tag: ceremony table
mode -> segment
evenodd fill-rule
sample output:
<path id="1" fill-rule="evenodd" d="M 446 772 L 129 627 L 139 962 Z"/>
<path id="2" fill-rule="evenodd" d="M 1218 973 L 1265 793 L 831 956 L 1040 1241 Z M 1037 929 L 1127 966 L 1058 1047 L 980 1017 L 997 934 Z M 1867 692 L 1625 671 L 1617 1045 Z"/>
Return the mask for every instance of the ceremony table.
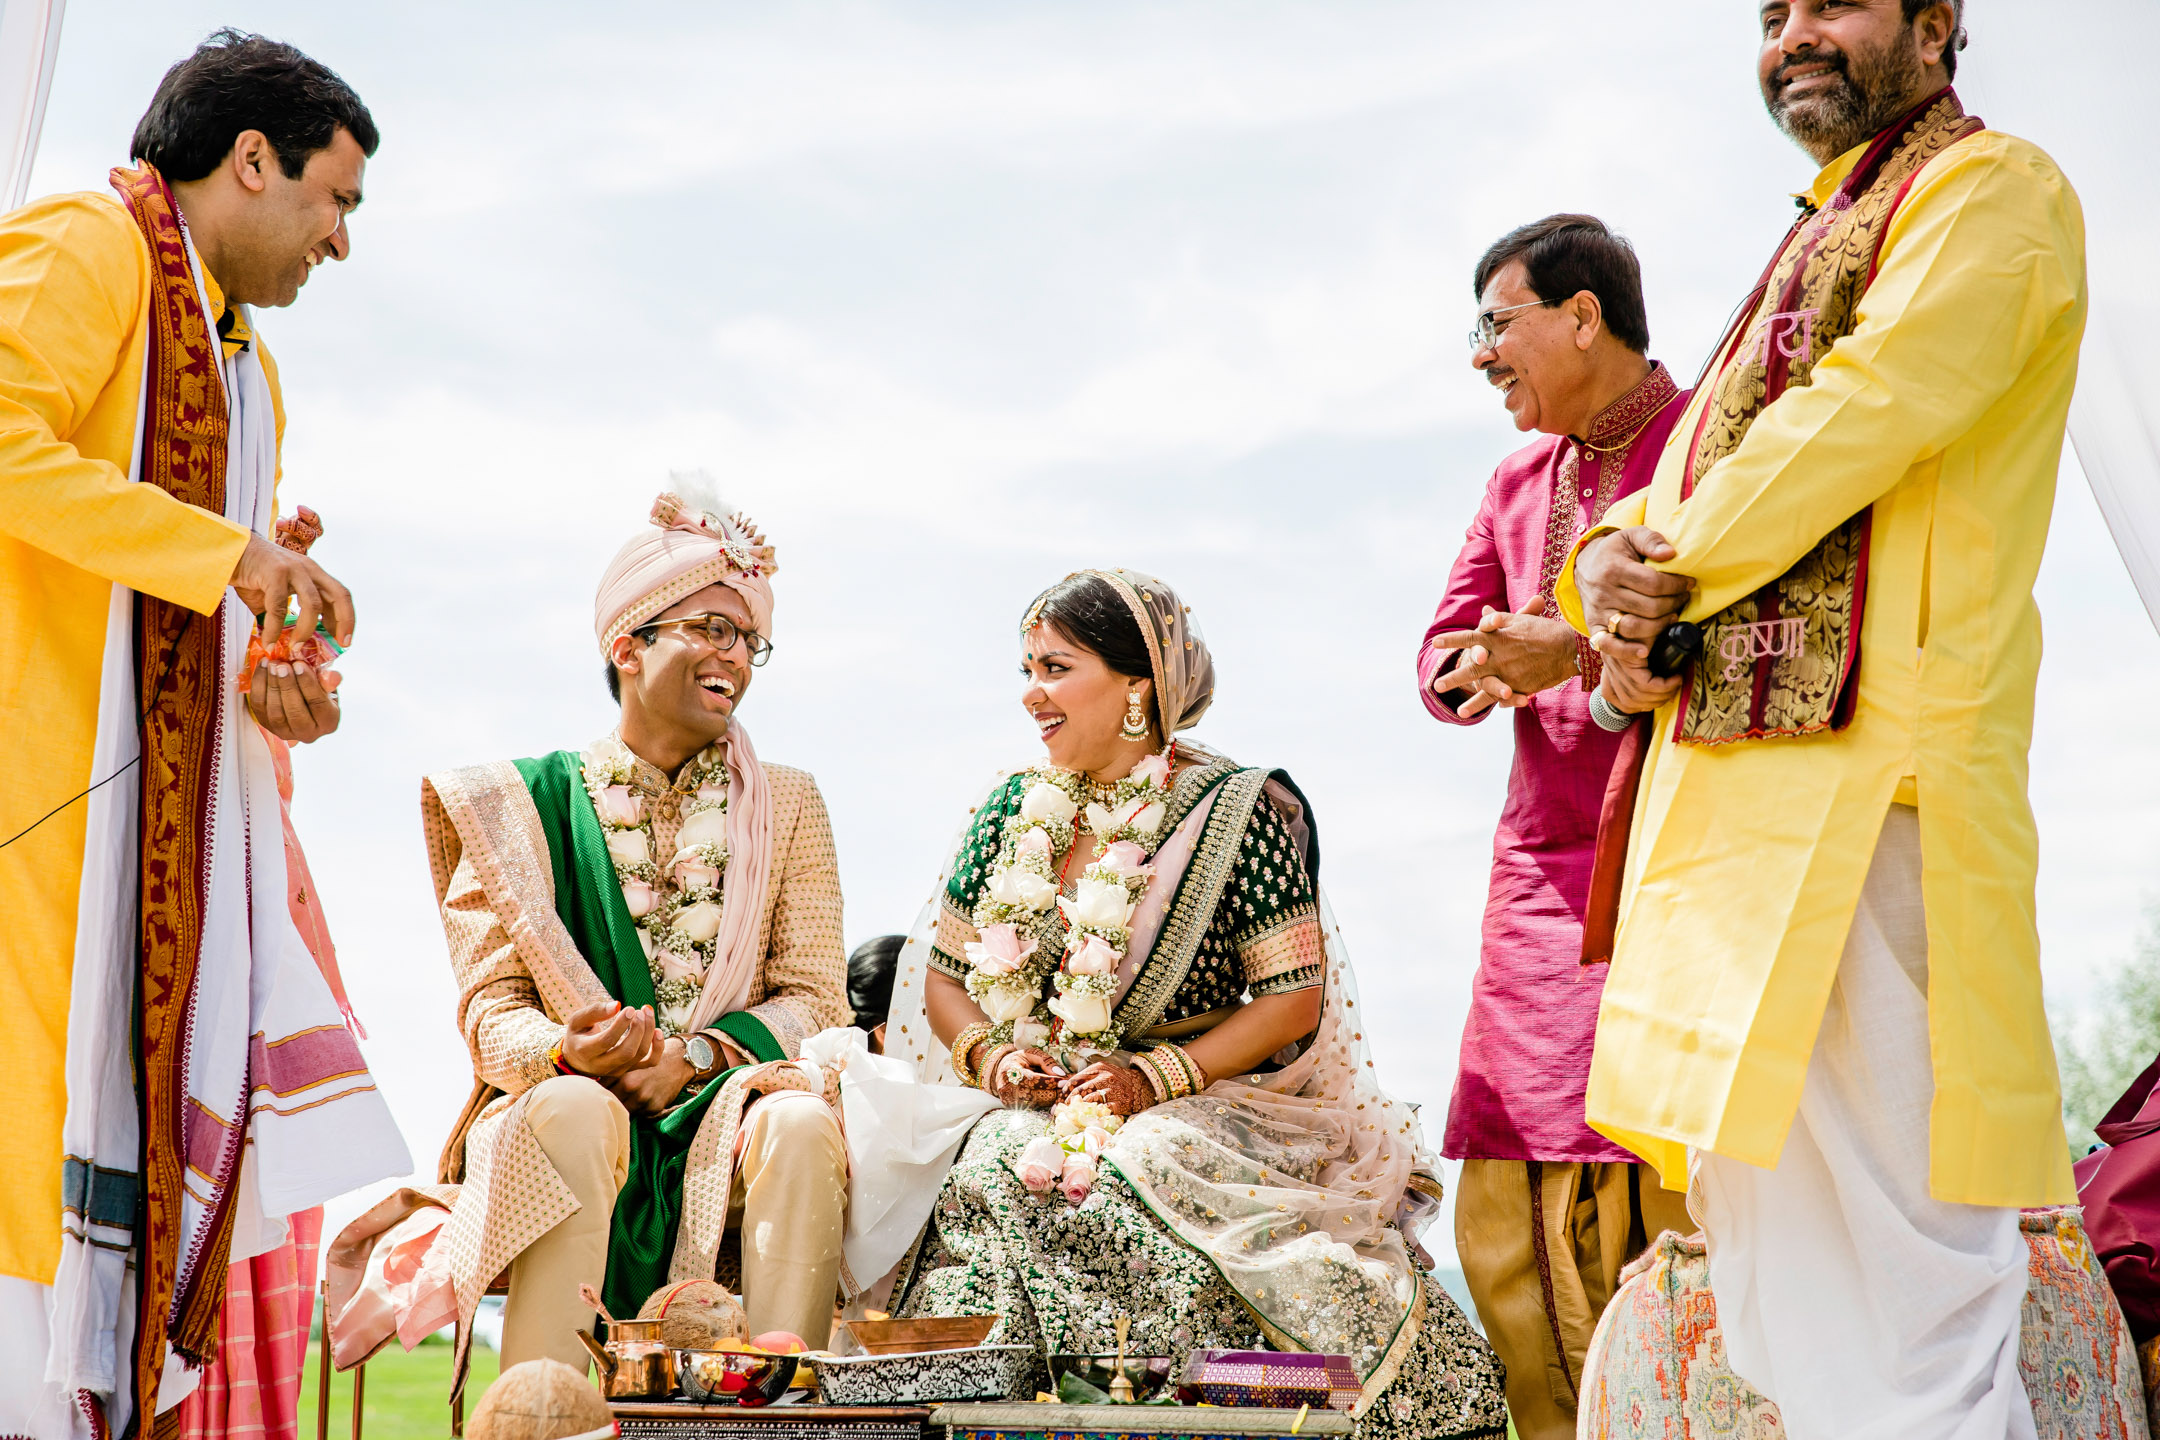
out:
<path id="1" fill-rule="evenodd" d="M 1252 1440 L 1256 1437 L 1348 1437 L 1354 1429 L 1349 1415 L 1329 1409 L 1284 1409 L 1112 1404 L 1070 1405 L 1054 1403 L 945 1404 L 932 1412 L 929 1425 L 944 1432 L 944 1440 L 1157 1440 Z"/>
<path id="2" fill-rule="evenodd" d="M 756 1407 L 717 1403 L 610 1401 L 623 1440 L 643 1437 L 647 1440 L 925 1440 L 931 1409 L 918 1406 L 830 1406 L 798 1403 Z"/>
<path id="3" fill-rule="evenodd" d="M 1353 1433 L 1349 1416 L 1329 1409 L 1285 1409 L 1026 1403 L 950 1404 L 934 1407 L 850 1407 L 792 1404 L 755 1408 L 717 1404 L 617 1401 L 610 1404 L 624 1440 L 1277 1440 L 1338 1440 Z"/>

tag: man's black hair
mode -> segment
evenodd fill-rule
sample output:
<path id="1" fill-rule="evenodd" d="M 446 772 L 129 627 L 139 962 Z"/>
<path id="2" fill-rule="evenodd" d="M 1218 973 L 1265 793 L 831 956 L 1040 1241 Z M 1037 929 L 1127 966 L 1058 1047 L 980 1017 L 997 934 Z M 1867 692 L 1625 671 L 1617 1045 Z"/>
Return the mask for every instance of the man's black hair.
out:
<path id="1" fill-rule="evenodd" d="M 899 956 L 906 942 L 906 936 L 895 934 L 876 937 L 860 945 L 849 957 L 847 990 L 848 1000 L 855 1013 L 854 1024 L 866 1031 L 872 1030 L 888 1018 Z"/>
<path id="2" fill-rule="evenodd" d="M 132 157 L 152 163 L 169 182 L 187 182 L 204 178 L 226 159 L 241 131 L 258 130 L 267 138 L 287 179 L 298 179 L 311 155 L 329 146 L 340 128 L 349 132 L 364 154 L 372 157 L 379 146 L 379 131 L 358 95 L 331 70 L 288 44 L 229 27 L 214 32 L 192 54 L 168 69 L 130 141 Z"/>
<path id="3" fill-rule="evenodd" d="M 1953 11 L 1953 31 L 1942 58 L 1947 78 L 1954 81 L 1957 65 L 1957 54 L 1968 42 L 1964 26 L 1964 0 L 1950 0 Z M 1921 13 L 1944 0 L 1902 0 L 1902 13 L 1904 21 L 1909 25 L 1919 17 Z"/>
<path id="4" fill-rule="evenodd" d="M 1592 215 L 1556 214 L 1516 229 L 1494 243 L 1480 259 L 1474 275 L 1473 296 L 1481 300 L 1493 275 L 1515 259 L 1523 260 L 1529 288 L 1544 302 L 1561 302 L 1587 290 L 1598 298 L 1608 331 L 1636 353 L 1648 353 L 1649 334 L 1638 259 L 1630 243 Z"/>

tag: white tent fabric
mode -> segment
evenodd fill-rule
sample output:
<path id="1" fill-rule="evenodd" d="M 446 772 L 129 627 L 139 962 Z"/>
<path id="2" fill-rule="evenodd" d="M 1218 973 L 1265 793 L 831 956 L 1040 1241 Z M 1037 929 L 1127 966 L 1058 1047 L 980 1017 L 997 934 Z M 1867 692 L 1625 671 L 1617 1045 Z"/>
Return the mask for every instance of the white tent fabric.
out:
<path id="1" fill-rule="evenodd" d="M 26 197 L 59 48 L 65 0 L 0 0 L 0 209 L 11 210 L 20 206 Z"/>
<path id="2" fill-rule="evenodd" d="M 2160 630 L 2160 358 L 2149 341 L 2160 321 L 2160 306 L 2134 305 L 2096 288 L 2081 357 L 2079 382 L 2071 413 L 2070 433 L 2076 456 L 2149 617 Z"/>

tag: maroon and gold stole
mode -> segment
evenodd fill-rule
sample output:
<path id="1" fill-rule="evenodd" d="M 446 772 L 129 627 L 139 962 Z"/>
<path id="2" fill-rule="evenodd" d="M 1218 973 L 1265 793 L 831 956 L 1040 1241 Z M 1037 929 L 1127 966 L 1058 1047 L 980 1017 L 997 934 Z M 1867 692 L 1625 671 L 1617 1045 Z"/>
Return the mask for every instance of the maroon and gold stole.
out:
<path id="1" fill-rule="evenodd" d="M 1888 226 L 1923 168 L 1953 143 L 1985 128 L 1982 121 L 1965 113 L 1954 91 L 1945 87 L 1880 133 L 1824 207 L 1801 214 L 1705 368 L 1709 397 L 1699 413 L 1681 483 L 1683 500 L 1740 446 L 1756 418 L 1788 390 L 1809 384 L 1816 364 L 1856 326 L 1859 303 L 1876 272 Z M 1856 704 L 1872 508 L 1842 523 L 1781 577 L 1704 622 L 1704 651 L 1693 663 L 1674 729 L 1675 742 L 1707 745 L 1801 735 L 1846 727 Z M 1633 813 L 1650 738 L 1647 718 L 1627 729 L 1603 801 L 1585 918 L 1582 963 L 1604 963 L 1613 955 Z"/>
<path id="2" fill-rule="evenodd" d="M 152 1417 L 167 1343 L 198 1363 L 214 1352 L 232 1228 L 230 1175 L 206 1177 L 222 1198 L 205 1253 L 189 1259 L 187 1293 L 177 1296 L 187 1149 L 186 1034 L 206 910 L 211 788 L 223 670 L 221 624 L 176 604 L 138 593 L 136 617 L 138 697 L 142 715 L 140 962 L 136 1019 L 140 1044 L 138 1078 L 145 1211 L 139 1264 L 136 1375 L 137 1414 Z M 225 511 L 229 416 L 218 357 L 219 341 L 196 290 L 180 219 L 169 188 L 153 166 L 112 170 L 110 179 L 148 243 L 150 291 L 139 478 L 216 515 Z"/>
<path id="3" fill-rule="evenodd" d="M 1923 168 L 1951 144 L 1985 128 L 1946 87 L 1878 136 L 1824 207 L 1799 218 L 1714 356 L 1710 400 L 1700 411 L 1680 489 L 1684 501 L 1721 460 L 1737 451 L 1756 418 L 1790 389 L 1809 385 L 1814 368 L 1855 327 L 1860 302 L 1874 276 L 1889 224 Z M 1862 510 L 1830 533 L 1784 575 L 1704 622 L 1704 645 L 1681 698 L 1674 739 L 1683 743 L 1712 744 L 1809 734 L 1850 724 L 1856 701 L 1872 510 Z"/>

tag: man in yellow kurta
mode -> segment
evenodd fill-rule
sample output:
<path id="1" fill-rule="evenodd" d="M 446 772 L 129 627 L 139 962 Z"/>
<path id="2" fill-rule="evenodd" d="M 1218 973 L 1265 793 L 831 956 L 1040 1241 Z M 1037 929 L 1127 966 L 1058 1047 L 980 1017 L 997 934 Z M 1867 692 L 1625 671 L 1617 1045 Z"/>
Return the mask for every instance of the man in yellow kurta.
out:
<path id="1" fill-rule="evenodd" d="M 276 375 L 238 305 L 289 305 L 316 264 L 347 255 L 346 226 L 377 131 L 357 97 L 327 70 L 288 46 L 222 31 L 168 73 L 135 135 L 136 177 L 176 209 L 190 246 L 174 238 L 181 265 L 199 262 L 200 305 L 154 312 L 156 255 L 137 219 L 113 194 L 57 195 L 0 217 L 0 750 L 14 758 L 0 773 L 0 1006 L 9 1021 L 8 1123 L 0 1128 L 0 1335 L 0 1432 L 42 1431 L 53 1421 L 14 1413 L 45 1370 L 22 1353 L 61 1261 L 63 1238 L 63 1118 L 69 1106 L 70 1025 L 130 1026 L 127 1012 L 70 1016 L 79 916 L 106 907 L 133 916 L 133 894 L 83 896 L 88 790 L 115 777 L 91 774 L 115 586 L 194 614 L 193 637 L 209 634 L 231 586 L 272 641 L 293 600 L 301 636 L 324 627 L 349 642 L 354 618 L 348 592 L 318 566 L 251 528 L 149 481 L 138 442 L 148 431 L 146 353 L 201 342 L 173 327 L 209 320 L 228 366 L 239 349 L 255 344 L 280 433 Z M 335 699 L 306 665 L 275 662 L 256 669 L 247 699 L 255 719 L 287 741 L 311 741 L 337 727 Z M 69 1185 L 67 1226 L 127 1232 L 134 1225 L 132 1175 L 111 1184 L 96 1171 Z M 216 381 L 191 404 L 223 407 Z M 117 1381 L 123 1397 L 131 1358 L 120 1356 Z"/>
<path id="2" fill-rule="evenodd" d="M 1720 1318 L 1734 1368 L 1778 1403 L 1792 1437 L 2031 1435 L 2015 1365 L 2025 1260 L 2013 1207 L 2074 1201 L 2037 961 L 2035 828 L 2025 788 L 2041 629 L 2031 590 L 2041 559 L 2085 314 L 2082 218 L 2074 191 L 2046 155 L 1965 115 L 1947 86 L 1963 39 L 1961 8 L 1944 0 L 1768 0 L 1760 75 L 1771 113 L 1823 166 L 1791 235 L 1715 360 L 1643 497 L 1583 539 L 1557 591 L 1563 613 L 1607 655 L 1605 701 L 1622 712 L 1652 709 L 1586 1103 L 1589 1123 L 1655 1163 L 1705 1224 Z M 1671 682 L 1649 676 L 1647 643 L 1677 617 L 1703 627 L 1701 655 Z"/>

